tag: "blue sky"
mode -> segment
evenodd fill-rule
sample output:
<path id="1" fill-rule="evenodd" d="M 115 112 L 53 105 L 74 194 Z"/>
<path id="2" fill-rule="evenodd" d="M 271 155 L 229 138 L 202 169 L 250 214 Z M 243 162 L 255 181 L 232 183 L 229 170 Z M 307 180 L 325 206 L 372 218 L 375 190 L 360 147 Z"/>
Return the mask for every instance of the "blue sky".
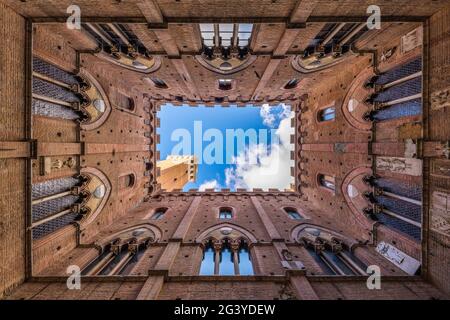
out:
<path id="1" fill-rule="evenodd" d="M 198 148 L 194 153 L 194 121 L 201 121 L 202 132 L 212 128 L 220 131 L 225 139 L 227 129 L 253 129 L 257 130 L 261 129 L 274 130 L 278 129 L 282 121 L 291 115 L 290 108 L 284 105 L 270 106 L 266 105 L 262 108 L 258 106 L 238 107 L 234 106 L 226 107 L 211 107 L 199 106 L 195 107 L 185 106 L 174 106 L 168 104 L 162 106 L 158 114 L 160 121 L 160 126 L 157 131 L 160 135 L 161 141 L 157 147 L 160 152 L 160 158 L 164 159 L 173 152 L 173 148 L 181 141 L 172 139 L 172 133 L 178 129 L 185 129 L 190 133 L 192 150 L 183 154 L 195 154 L 198 158 L 202 156 Z M 259 187 L 258 182 L 249 182 L 241 177 L 242 170 L 242 164 L 238 162 L 229 164 L 209 164 L 203 163 L 199 165 L 198 173 L 196 182 L 186 184 L 184 190 L 203 187 L 214 188 L 231 188 L 242 187 L 246 188 Z M 245 145 L 246 151 L 258 147 L 246 140 Z M 201 151 L 211 142 L 203 140 Z M 290 175 L 289 167 L 286 167 L 282 174 Z M 268 133 L 268 147 L 270 151 L 272 142 Z M 235 149 L 232 155 L 238 157 L 240 153 Z M 226 143 L 223 143 L 222 149 L 224 156 Z M 245 170 L 251 169 L 247 165 Z"/>

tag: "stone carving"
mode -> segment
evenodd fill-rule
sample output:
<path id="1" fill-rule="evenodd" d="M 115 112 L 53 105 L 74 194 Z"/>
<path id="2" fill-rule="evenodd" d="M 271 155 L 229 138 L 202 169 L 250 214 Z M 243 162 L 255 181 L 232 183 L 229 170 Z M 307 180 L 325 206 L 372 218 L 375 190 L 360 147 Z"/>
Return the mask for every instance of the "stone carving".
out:
<path id="1" fill-rule="evenodd" d="M 446 88 L 446 89 L 434 92 L 431 93 L 431 110 L 438 110 L 450 106 L 450 88 Z"/>
<path id="2" fill-rule="evenodd" d="M 292 261 L 292 258 L 293 260 L 292 254 L 289 250 L 283 249 L 282 251 L 282 255 L 285 260 L 288 261 Z"/>
<path id="3" fill-rule="evenodd" d="M 377 170 L 389 171 L 392 172 L 399 173 L 416 176 L 420 176 L 422 173 L 422 161 L 418 159 L 407 158 L 387 157 L 377 157 L 376 162 L 376 166 Z"/>
<path id="4" fill-rule="evenodd" d="M 431 225 L 431 229 L 440 233 L 450 236 L 450 194 L 445 192 L 437 191 L 432 192 Z"/>
<path id="5" fill-rule="evenodd" d="M 383 51 L 380 58 L 381 62 L 383 62 L 387 60 L 393 56 L 396 51 L 397 47 L 393 47 Z"/>
<path id="6" fill-rule="evenodd" d="M 51 157 L 42 157 L 42 159 L 41 175 L 47 175 L 51 173 L 51 172 L 55 170 L 59 170 L 65 168 L 69 168 L 71 169 L 75 167 L 77 163 L 76 159 L 72 157 L 69 157 L 65 159 L 58 159 L 60 158 L 55 159 Z"/>

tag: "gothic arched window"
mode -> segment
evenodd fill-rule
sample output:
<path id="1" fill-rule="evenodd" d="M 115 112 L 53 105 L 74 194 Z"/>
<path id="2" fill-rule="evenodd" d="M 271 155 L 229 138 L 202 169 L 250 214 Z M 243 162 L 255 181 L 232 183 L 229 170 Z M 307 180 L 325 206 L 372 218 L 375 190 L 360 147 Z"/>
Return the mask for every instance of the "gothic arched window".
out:
<path id="1" fill-rule="evenodd" d="M 95 259 L 82 270 L 82 275 L 126 275 L 131 273 L 133 268 L 142 256 L 147 247 L 155 240 L 155 235 L 149 228 L 138 228 L 122 233 L 104 247 L 102 254 Z"/>
<path id="2" fill-rule="evenodd" d="M 203 258 L 200 268 L 200 275 L 253 275 L 254 273 L 250 252 L 247 243 L 242 239 L 236 239 L 234 240 L 228 239 L 222 240 L 209 240 L 204 247 Z"/>
<path id="3" fill-rule="evenodd" d="M 312 257 L 325 274 L 336 275 L 366 275 L 366 266 L 353 255 L 343 241 L 338 238 L 329 232 L 316 228 L 308 227 L 301 231 L 298 237 L 298 241 L 304 244 L 307 250 Z"/>

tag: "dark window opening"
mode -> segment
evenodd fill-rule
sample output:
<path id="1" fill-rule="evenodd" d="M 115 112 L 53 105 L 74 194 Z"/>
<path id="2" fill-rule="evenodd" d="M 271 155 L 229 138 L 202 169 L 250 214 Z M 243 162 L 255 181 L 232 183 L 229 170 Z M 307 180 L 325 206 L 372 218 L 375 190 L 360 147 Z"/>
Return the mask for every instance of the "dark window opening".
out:
<path id="1" fill-rule="evenodd" d="M 167 210 L 167 208 L 159 208 L 155 210 L 155 212 L 152 217 L 152 220 L 158 220 L 162 219 L 165 214 Z"/>
<path id="2" fill-rule="evenodd" d="M 227 90 L 231 90 L 232 88 L 232 80 L 230 79 L 220 79 L 219 82 L 219 89 L 222 90 L 226 91 Z"/>
<path id="3" fill-rule="evenodd" d="M 232 219 L 232 210 L 230 209 L 220 209 L 219 218 L 220 219 Z"/>
<path id="4" fill-rule="evenodd" d="M 297 87 L 300 81 L 298 80 L 300 79 L 295 78 L 290 80 L 285 84 L 284 89 L 293 89 Z"/>
<path id="5" fill-rule="evenodd" d="M 119 177 L 119 185 L 120 189 L 132 188 L 135 182 L 135 177 L 133 174 L 129 174 L 127 175 L 126 175 Z"/>
<path id="6" fill-rule="evenodd" d="M 333 107 L 328 107 L 323 109 L 318 112 L 318 121 L 321 122 L 330 121 L 335 119 L 335 108 Z"/>
<path id="7" fill-rule="evenodd" d="M 330 190 L 335 191 L 335 178 L 331 176 L 322 174 L 321 173 L 318 177 L 318 181 L 321 186 Z"/>
<path id="8" fill-rule="evenodd" d="M 287 214 L 291 219 L 296 220 L 301 220 L 302 218 L 302 216 L 298 213 L 296 209 L 292 208 L 286 208 L 284 209 Z"/>
<path id="9" fill-rule="evenodd" d="M 168 86 L 162 79 L 158 78 L 151 78 L 152 81 L 157 88 L 166 89 L 168 88 Z"/>

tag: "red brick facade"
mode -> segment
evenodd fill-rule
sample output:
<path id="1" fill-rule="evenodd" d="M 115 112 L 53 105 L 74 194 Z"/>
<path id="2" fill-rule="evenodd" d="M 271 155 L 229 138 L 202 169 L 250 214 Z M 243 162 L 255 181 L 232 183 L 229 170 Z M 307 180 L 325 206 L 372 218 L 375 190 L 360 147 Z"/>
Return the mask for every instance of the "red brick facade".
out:
<path id="1" fill-rule="evenodd" d="M 448 299 L 449 287 L 450 164 L 448 157 L 450 92 L 450 8 L 446 1 L 422 1 L 405 6 L 381 0 L 382 15 L 388 18 L 380 30 L 368 30 L 353 42 L 352 49 L 333 65 L 304 73 L 299 57 L 321 30 L 338 21 L 353 23 L 349 17 L 366 17 L 366 8 L 339 1 L 251 1 L 243 8 L 240 1 L 208 2 L 199 8 L 195 1 L 126 1 L 110 4 L 97 1 L 78 1 L 84 21 L 94 25 L 111 22 L 127 26 L 152 55 L 154 64 L 148 74 L 118 65 L 102 55 L 95 40 L 84 31 L 65 28 L 67 0 L 50 5 L 5 0 L 0 3 L 0 36 L 8 44 L 0 48 L 0 128 L 0 299 L 222 299 L 409 299 Z M 295 110 L 292 160 L 296 160 L 291 172 L 295 179 L 294 191 L 264 190 L 163 192 L 157 182 L 158 107 L 167 102 L 190 105 L 287 103 Z M 248 63 L 225 77 L 233 80 L 233 88 L 223 93 L 217 83 L 225 76 L 200 63 L 202 45 L 198 24 L 205 21 L 254 23 Z M 90 83 L 88 94 L 104 99 L 104 109 L 90 110 L 90 120 L 81 123 L 67 117 L 54 116 L 59 109 L 36 113 L 37 88 L 40 63 L 58 68 L 47 81 L 60 84 L 76 74 Z M 375 75 L 382 76 L 413 61 L 421 61 L 420 112 L 392 116 L 386 106 L 380 107 L 374 121 L 362 120 L 371 109 L 364 99 L 381 93 L 367 84 Z M 337 246 L 365 266 L 378 265 L 381 272 L 381 290 L 369 290 L 366 285 L 367 275 L 330 275 L 310 249 L 317 243 L 304 240 L 307 228 L 321 230 L 326 245 Z M 255 275 L 241 276 L 198 275 L 207 241 L 224 241 L 246 241 Z M 59 179 L 65 183 L 74 177 L 82 182 L 81 189 L 65 198 L 89 194 L 75 210 L 83 218 L 56 225 L 34 218 L 40 199 L 62 191 L 45 194 L 47 186 Z M 138 259 L 121 275 L 82 274 L 80 291 L 67 289 L 67 267 L 75 265 L 88 273 L 94 262 L 105 259 L 116 238 L 136 246 Z M 389 244 L 422 264 L 417 275 L 410 275 L 375 250 L 380 243 Z M 408 51 L 403 36 L 419 31 L 424 41 Z M 419 207 L 419 222 L 407 217 L 407 230 L 400 210 Z M 152 235 L 148 238 L 124 239 L 123 234 L 140 229 Z M 336 114 L 332 121 L 320 121 L 320 111 L 331 106 Z M 219 208 L 228 208 L 234 213 L 231 219 L 219 220 Z M 161 78 L 168 88 L 157 87 L 148 78 Z M 287 90 L 285 84 L 292 79 L 300 80 L 298 87 Z M 376 222 L 368 211 L 379 209 L 379 202 L 384 202 Z M 333 189 L 323 184 L 321 176 L 333 177 Z M 294 209 L 302 219 L 291 219 L 285 209 Z M 163 218 L 152 220 L 153 214 L 164 207 Z M 394 179 L 399 187 L 379 186 Z M 381 191 L 366 181 L 372 175 Z M 401 194 L 402 188 L 416 192 L 412 196 Z M 370 204 L 371 195 L 379 201 Z M 405 207 L 396 208 L 397 200 Z"/>

